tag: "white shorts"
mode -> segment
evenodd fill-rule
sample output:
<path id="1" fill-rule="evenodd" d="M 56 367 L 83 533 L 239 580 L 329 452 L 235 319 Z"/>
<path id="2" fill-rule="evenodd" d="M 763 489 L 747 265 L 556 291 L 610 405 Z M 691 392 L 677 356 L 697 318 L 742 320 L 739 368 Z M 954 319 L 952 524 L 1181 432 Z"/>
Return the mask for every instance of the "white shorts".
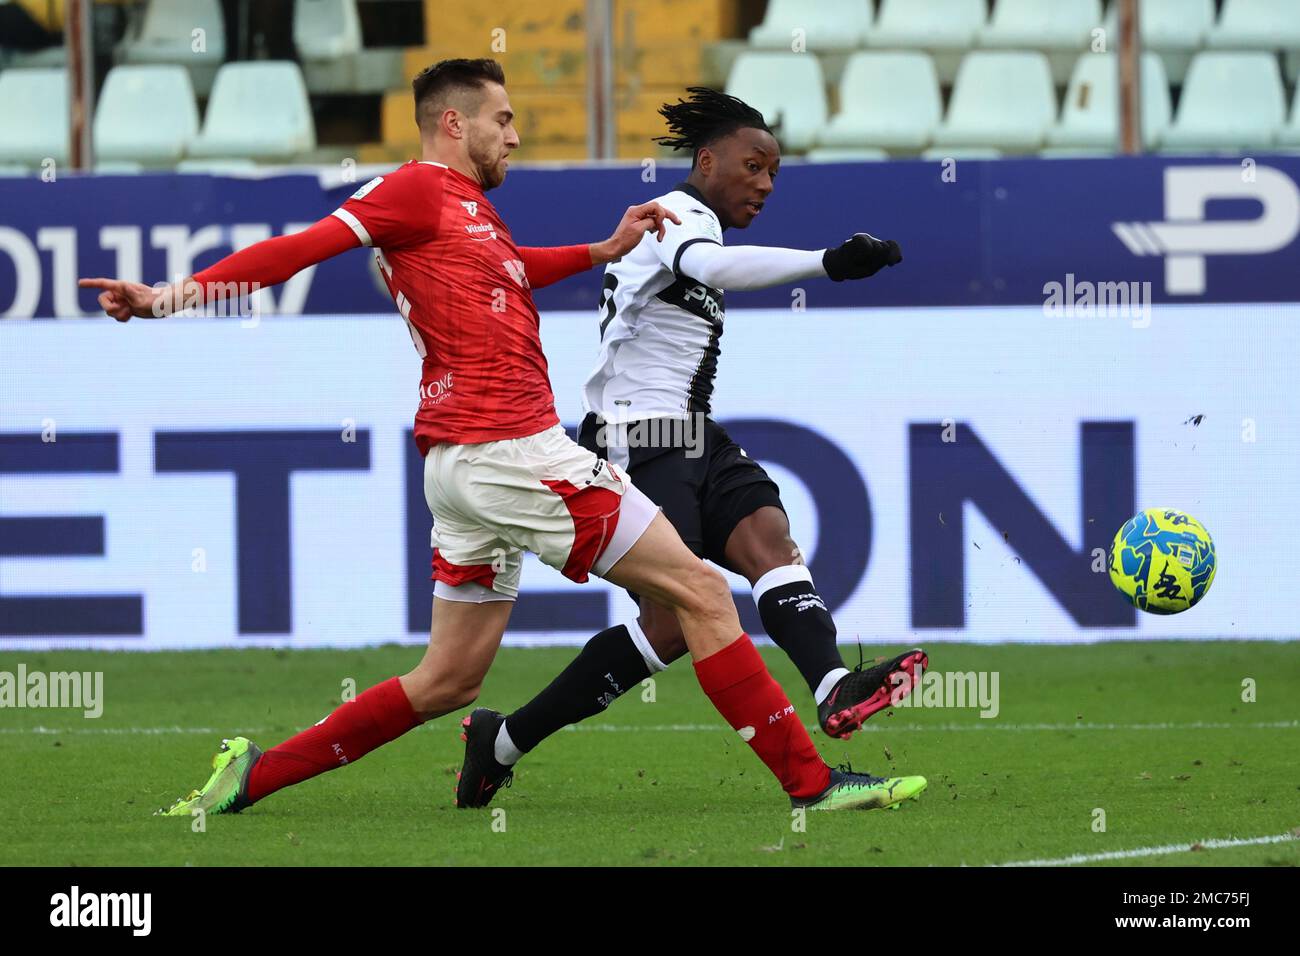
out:
<path id="1" fill-rule="evenodd" d="M 435 596 L 456 600 L 513 599 L 518 591 L 523 552 L 528 551 L 576 582 L 585 582 L 590 574 L 603 575 L 636 543 L 659 509 L 632 485 L 626 474 L 570 439 L 559 424 L 529 437 L 465 445 L 442 444 L 431 446 L 424 462 L 424 493 L 435 522 L 432 535 Z"/>

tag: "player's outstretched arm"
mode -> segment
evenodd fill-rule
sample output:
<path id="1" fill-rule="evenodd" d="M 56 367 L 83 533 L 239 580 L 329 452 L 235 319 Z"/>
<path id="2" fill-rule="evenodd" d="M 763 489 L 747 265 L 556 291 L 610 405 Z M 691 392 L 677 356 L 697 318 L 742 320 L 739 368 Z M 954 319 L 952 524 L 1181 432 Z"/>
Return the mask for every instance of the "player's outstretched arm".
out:
<path id="1" fill-rule="evenodd" d="M 725 247 L 710 241 L 695 243 L 685 247 L 676 265 L 680 272 L 714 288 L 737 291 L 761 289 L 810 278 L 828 277 L 835 281 L 866 278 L 885 266 L 901 262 L 901 250 L 896 242 L 879 240 L 861 232 L 838 248 L 810 251 L 777 247 L 749 246 Z"/>
<path id="2" fill-rule="evenodd" d="M 361 244 L 353 230 L 332 214 L 299 233 L 267 239 L 227 256 L 208 269 L 174 283 L 155 287 L 109 278 L 82 278 L 78 287 L 99 289 L 98 303 L 106 314 L 123 323 L 133 317 L 160 318 L 230 296 L 241 296 L 285 281 L 304 268 L 318 263 Z"/>
<path id="3" fill-rule="evenodd" d="M 636 247 L 647 232 L 655 232 L 659 241 L 664 239 L 666 220 L 680 224 L 680 219 L 673 213 L 655 201 L 628 208 L 612 236 L 598 243 L 557 247 L 519 247 L 531 289 L 538 289 L 578 273 L 621 257 Z"/>

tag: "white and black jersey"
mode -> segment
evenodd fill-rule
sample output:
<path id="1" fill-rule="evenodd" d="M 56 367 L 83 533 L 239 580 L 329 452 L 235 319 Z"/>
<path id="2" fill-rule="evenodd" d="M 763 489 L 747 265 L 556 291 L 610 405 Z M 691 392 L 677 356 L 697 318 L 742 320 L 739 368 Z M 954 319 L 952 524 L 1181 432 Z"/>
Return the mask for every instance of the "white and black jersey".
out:
<path id="1" fill-rule="evenodd" d="M 660 242 L 654 232 L 648 233 L 630 253 L 607 266 L 599 314 L 601 342 L 598 364 L 584 386 L 584 408 L 610 424 L 655 417 L 682 417 L 695 413 L 709 414 L 724 322 L 724 293 L 680 272 L 682 252 L 698 243 L 722 244 L 722 225 L 696 188 L 684 182 L 656 201 L 679 216 L 680 226 L 667 220 L 665 238 Z"/>
<path id="2" fill-rule="evenodd" d="M 782 509 L 778 486 L 710 416 L 724 317 L 723 289 L 754 289 L 825 275 L 824 250 L 798 250 L 753 246 L 723 247 L 721 222 L 695 187 L 685 182 L 656 200 L 680 218 L 680 225 L 666 221 L 664 240 L 649 232 L 629 254 L 607 266 L 599 314 L 601 345 L 598 364 L 584 386 L 586 412 L 577 440 L 596 455 L 622 465 L 638 488 L 657 504 L 692 552 L 727 567 L 726 545 L 738 523 L 765 506 Z M 647 421 L 649 428 L 638 428 L 630 423 Z M 610 433 L 607 425 L 628 425 Z"/>

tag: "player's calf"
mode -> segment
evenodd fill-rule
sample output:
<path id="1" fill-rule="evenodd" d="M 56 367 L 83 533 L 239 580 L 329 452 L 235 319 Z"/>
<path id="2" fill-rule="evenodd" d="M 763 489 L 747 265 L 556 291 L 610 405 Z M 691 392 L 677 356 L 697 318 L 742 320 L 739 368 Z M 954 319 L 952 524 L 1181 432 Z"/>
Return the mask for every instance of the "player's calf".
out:
<path id="1" fill-rule="evenodd" d="M 592 637 L 565 669 L 533 699 L 508 716 L 495 741 L 495 758 L 504 765 L 511 765 L 553 733 L 602 712 L 618 698 L 654 673 L 662 670 L 668 665 L 657 656 L 639 624 L 614 625 Z"/>
<path id="2" fill-rule="evenodd" d="M 513 600 L 484 601 L 478 600 L 485 589 L 478 585 L 466 584 L 459 587 L 446 587 L 440 580 L 433 607 L 429 647 L 420 663 L 400 679 L 412 707 L 423 722 L 467 707 L 476 700 L 484 677 L 496 654 L 513 606 Z"/>
<path id="3" fill-rule="evenodd" d="M 685 638 L 675 612 L 671 609 L 648 599 L 642 599 L 640 603 L 638 621 L 646 640 L 657 659 L 667 665 L 677 660 L 686 654 L 688 650 Z"/>

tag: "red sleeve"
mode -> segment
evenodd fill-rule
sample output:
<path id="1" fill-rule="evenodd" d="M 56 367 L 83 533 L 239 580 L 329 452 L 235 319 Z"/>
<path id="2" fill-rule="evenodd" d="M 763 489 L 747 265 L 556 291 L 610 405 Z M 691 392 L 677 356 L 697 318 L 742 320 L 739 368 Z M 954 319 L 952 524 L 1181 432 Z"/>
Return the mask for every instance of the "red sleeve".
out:
<path id="1" fill-rule="evenodd" d="M 541 288 L 580 272 L 589 270 L 593 265 L 589 246 L 584 244 L 558 247 L 519 247 L 518 251 L 525 265 L 525 271 L 530 287 L 534 289 Z"/>
<path id="2" fill-rule="evenodd" d="M 236 284 L 270 286 L 283 282 L 301 270 L 359 245 L 357 238 L 351 229 L 332 214 L 302 232 L 268 239 L 227 256 L 212 266 L 194 275 L 194 279 L 204 287 L 204 301 L 227 297 L 221 289 L 213 289 L 215 285 Z"/>
<path id="3" fill-rule="evenodd" d="M 429 163 L 410 163 L 387 175 L 375 178 L 356 191 L 333 215 L 352 228 L 362 245 L 393 249 L 428 241 L 437 235 L 443 202 L 445 167 Z"/>

